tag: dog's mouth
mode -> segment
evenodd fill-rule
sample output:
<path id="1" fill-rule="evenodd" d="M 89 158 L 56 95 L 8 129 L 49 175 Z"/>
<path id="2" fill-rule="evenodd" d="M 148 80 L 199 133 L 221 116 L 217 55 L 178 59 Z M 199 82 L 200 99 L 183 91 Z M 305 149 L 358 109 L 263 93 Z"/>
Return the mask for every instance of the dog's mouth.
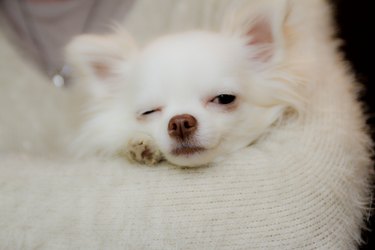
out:
<path id="1" fill-rule="evenodd" d="M 188 156 L 203 152 L 203 151 L 207 150 L 205 148 L 197 146 L 181 146 L 173 149 L 171 153 L 176 156 Z"/>

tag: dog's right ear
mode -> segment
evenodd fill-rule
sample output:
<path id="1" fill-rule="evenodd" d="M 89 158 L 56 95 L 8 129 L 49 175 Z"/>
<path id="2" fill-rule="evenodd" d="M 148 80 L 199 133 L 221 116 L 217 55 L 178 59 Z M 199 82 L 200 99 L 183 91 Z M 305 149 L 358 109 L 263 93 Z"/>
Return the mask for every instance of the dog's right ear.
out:
<path id="1" fill-rule="evenodd" d="M 79 80 L 82 76 L 89 84 L 89 88 L 93 95 L 102 94 L 112 88 L 111 85 L 112 85 L 122 82 L 117 79 L 125 74 L 129 67 L 130 61 L 137 51 L 135 43 L 131 37 L 125 33 L 121 32 L 109 35 L 82 35 L 75 38 L 70 42 L 66 48 L 66 55 L 68 63 L 73 67 L 73 71 Z"/>

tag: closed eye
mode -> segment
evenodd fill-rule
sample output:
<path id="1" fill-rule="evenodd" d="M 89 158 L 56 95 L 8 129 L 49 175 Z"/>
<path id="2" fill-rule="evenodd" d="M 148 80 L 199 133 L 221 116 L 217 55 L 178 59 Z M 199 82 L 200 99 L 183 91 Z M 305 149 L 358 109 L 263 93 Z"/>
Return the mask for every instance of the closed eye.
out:
<path id="1" fill-rule="evenodd" d="M 151 114 L 157 111 L 155 110 L 151 110 L 144 112 L 140 115 L 145 116 Z"/>
<path id="2" fill-rule="evenodd" d="M 147 116 L 157 112 L 161 111 L 161 108 L 155 108 L 157 109 L 153 109 L 147 110 L 145 111 L 140 114 L 142 116 Z"/>

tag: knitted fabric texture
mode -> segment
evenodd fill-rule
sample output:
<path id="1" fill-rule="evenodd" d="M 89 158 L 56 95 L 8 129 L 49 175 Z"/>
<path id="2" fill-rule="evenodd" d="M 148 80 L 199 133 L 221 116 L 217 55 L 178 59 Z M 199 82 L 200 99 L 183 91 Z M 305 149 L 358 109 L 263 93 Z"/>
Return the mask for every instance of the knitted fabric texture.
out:
<path id="1" fill-rule="evenodd" d="M 28 104 L 32 98 L 26 93 L 20 102 L 8 97 L 11 90 L 32 88 L 24 83 L 25 79 L 10 69 L 9 62 L 13 62 L 16 55 L 4 39 L 0 38 L 1 54 L 9 57 L 8 61 L 0 60 L 0 99 L 2 103 L 0 110 L 1 151 L 0 172 L 0 249 L 239 249 L 354 249 L 360 241 L 360 231 L 363 226 L 369 200 L 369 183 L 371 164 L 369 149 L 370 140 L 365 128 L 360 104 L 356 100 L 358 85 L 336 52 L 336 42 L 332 41 L 328 7 L 321 0 L 310 1 L 294 1 L 294 11 L 307 14 L 295 16 L 294 22 L 300 25 L 296 32 L 304 35 L 310 32 L 315 35 L 301 42 L 308 70 L 300 73 L 306 78 L 306 105 L 305 116 L 301 119 L 289 120 L 274 127 L 267 136 L 253 145 L 228 157 L 225 161 L 205 168 L 183 169 L 164 164 L 154 167 L 140 166 L 128 163 L 122 159 L 74 161 L 62 156 L 48 157 L 40 155 L 46 147 L 43 143 L 48 136 L 43 134 L 34 154 L 27 150 L 15 150 L 16 146 L 9 139 L 7 129 L 11 129 L 4 120 L 28 124 L 31 118 L 11 114 L 20 103 Z M 41 80 L 29 69 L 28 80 Z M 28 68 L 27 64 L 17 62 L 18 69 Z M 69 103 L 69 97 L 61 96 L 62 103 Z M 49 89 L 37 83 L 33 89 Z M 53 97 L 48 99 L 53 107 L 57 108 Z M 34 114 L 44 117 L 41 110 Z M 7 142 L 13 146 L 7 150 Z"/>

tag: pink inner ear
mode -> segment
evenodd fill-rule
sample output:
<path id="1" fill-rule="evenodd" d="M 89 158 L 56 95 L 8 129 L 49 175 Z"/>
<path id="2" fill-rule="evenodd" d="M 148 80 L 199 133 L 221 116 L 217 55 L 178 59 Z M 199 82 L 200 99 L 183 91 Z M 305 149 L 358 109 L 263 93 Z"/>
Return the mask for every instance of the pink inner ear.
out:
<path id="1" fill-rule="evenodd" d="M 95 74 L 96 74 L 98 78 L 102 79 L 106 79 L 111 74 L 109 66 L 107 64 L 98 62 L 93 62 L 91 65 L 93 69 Z"/>
<path id="2" fill-rule="evenodd" d="M 248 45 L 253 46 L 257 46 L 257 50 L 258 50 L 253 57 L 255 59 L 260 61 L 265 62 L 269 61 L 272 57 L 273 53 L 274 39 L 271 26 L 269 22 L 269 21 L 264 18 L 260 18 L 256 20 L 255 21 L 253 25 L 252 25 L 250 30 L 247 32 L 247 36 L 251 37 L 250 38 L 250 42 L 249 40 Z"/>

